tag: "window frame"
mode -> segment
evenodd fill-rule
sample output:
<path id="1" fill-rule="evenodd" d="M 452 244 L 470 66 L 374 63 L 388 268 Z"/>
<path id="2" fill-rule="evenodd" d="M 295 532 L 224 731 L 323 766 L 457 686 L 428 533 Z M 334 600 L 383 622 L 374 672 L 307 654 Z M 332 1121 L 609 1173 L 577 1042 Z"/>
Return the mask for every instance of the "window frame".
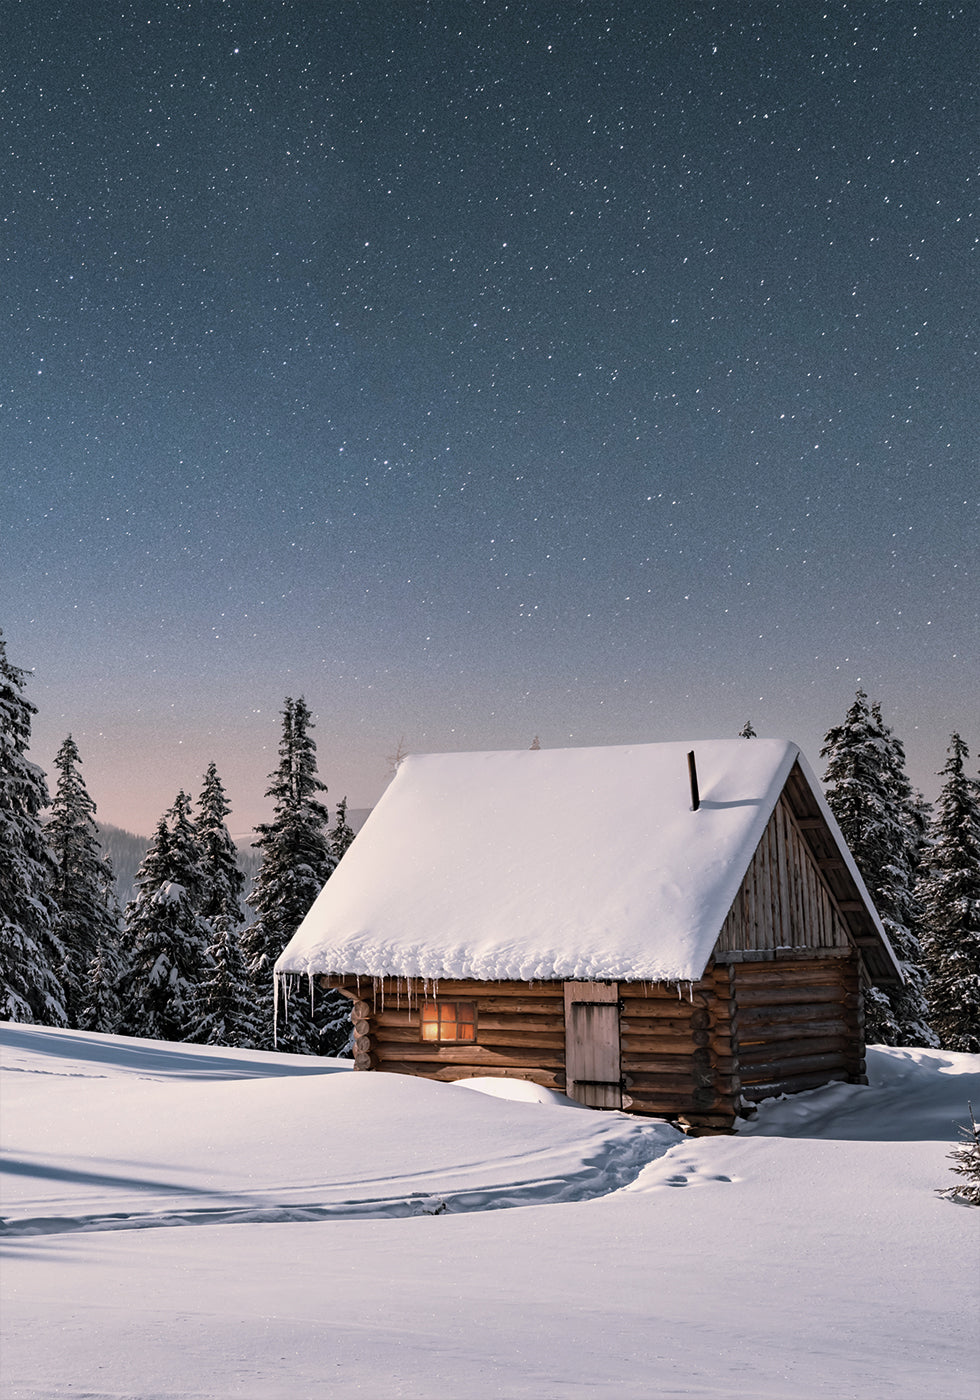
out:
<path id="1" fill-rule="evenodd" d="M 423 1044 L 438 1045 L 474 1045 L 477 1039 L 477 1005 L 474 999 L 440 999 L 428 999 L 420 1004 L 419 1036 Z M 461 1035 L 457 1033 L 462 1026 L 469 1029 L 472 1033 Z M 427 1035 L 425 1030 L 430 1027 L 435 1027 L 435 1034 Z M 460 1009 L 464 1009 L 464 1015 L 460 1015 Z M 447 1014 L 451 1009 L 452 1017 Z M 445 1033 L 451 1030 L 453 1034 Z"/>

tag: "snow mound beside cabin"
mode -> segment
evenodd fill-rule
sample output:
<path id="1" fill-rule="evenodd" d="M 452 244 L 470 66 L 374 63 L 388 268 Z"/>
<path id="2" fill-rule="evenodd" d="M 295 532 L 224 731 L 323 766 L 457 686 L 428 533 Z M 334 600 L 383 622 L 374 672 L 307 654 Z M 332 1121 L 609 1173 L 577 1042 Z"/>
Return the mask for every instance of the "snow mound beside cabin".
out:
<path id="1" fill-rule="evenodd" d="M 5 1188 L 3 1236 L 221 1223 L 312 1221 L 334 1216 L 382 1216 L 454 1212 L 587 1199 L 618 1189 L 682 1136 L 669 1125 L 622 1115 L 570 1112 L 557 1100 L 517 1102 L 408 1076 L 345 1073 L 350 1063 L 175 1045 L 26 1026 L 0 1027 Z"/>

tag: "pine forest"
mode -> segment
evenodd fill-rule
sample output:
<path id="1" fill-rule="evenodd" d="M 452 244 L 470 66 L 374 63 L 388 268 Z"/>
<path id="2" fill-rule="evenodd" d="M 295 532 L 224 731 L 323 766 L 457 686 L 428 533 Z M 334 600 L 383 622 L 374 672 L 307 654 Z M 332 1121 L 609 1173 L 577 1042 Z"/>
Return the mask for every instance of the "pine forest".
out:
<path id="1" fill-rule="evenodd" d="M 10 662 L 0 633 L 0 1013 L 13 1021 L 184 1042 L 305 1054 L 350 1054 L 349 1003 L 336 992 L 291 988 L 288 1021 L 277 1017 L 274 963 L 354 839 L 344 797 L 330 815 L 317 766 L 313 716 L 303 696 L 284 700 L 277 766 L 268 779 L 273 817 L 254 832 L 253 854 L 237 850 L 227 824 L 231 807 L 214 762 L 207 767 L 196 798 L 181 789 L 160 819 L 134 874 L 130 863 L 121 903 L 112 859 L 133 863 L 137 838 L 114 827 L 100 828 L 82 771 L 84 759 L 70 733 L 60 745 L 50 779 L 28 756 L 34 706 L 25 692 L 29 673 Z M 844 718 L 827 731 L 821 752 L 826 799 L 851 850 L 903 972 L 903 987 L 889 996 L 872 987 L 864 996 L 867 1040 L 880 1043 L 980 1052 L 980 790 L 963 737 L 953 733 L 934 811 L 908 781 L 904 747 L 885 719 L 881 705 L 859 689 Z M 757 732 L 747 719 L 739 736 L 752 741 Z"/>

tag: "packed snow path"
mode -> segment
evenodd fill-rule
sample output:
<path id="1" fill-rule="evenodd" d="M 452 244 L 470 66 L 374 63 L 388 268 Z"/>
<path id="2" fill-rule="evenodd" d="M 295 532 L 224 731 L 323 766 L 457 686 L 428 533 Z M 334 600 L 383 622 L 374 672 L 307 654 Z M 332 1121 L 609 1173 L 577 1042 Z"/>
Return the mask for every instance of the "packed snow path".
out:
<path id="1" fill-rule="evenodd" d="M 322 1220 L 329 1217 L 406 1216 L 590 1199 L 617 1190 L 682 1138 L 677 1129 L 624 1115 L 563 1111 L 552 1094 L 521 1084 L 533 1102 L 475 1095 L 470 1089 L 393 1075 L 351 1075 L 350 1062 L 211 1049 L 10 1025 L 0 1030 L 4 1069 L 4 1202 L 0 1236 L 191 1225 Z M 78 1113 L 80 1081 L 84 1082 L 86 1111 Z"/>

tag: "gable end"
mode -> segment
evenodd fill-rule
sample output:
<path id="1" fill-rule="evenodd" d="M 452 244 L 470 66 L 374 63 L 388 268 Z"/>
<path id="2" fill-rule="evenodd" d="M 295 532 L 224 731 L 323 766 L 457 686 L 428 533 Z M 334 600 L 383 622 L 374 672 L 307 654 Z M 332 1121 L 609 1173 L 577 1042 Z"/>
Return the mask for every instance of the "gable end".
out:
<path id="1" fill-rule="evenodd" d="M 831 828 L 798 762 L 794 764 L 723 926 L 713 954 L 717 962 L 735 962 L 789 956 L 842 956 L 855 947 L 867 983 L 897 985 L 898 974 L 885 946 L 866 893 L 859 888 Z"/>

